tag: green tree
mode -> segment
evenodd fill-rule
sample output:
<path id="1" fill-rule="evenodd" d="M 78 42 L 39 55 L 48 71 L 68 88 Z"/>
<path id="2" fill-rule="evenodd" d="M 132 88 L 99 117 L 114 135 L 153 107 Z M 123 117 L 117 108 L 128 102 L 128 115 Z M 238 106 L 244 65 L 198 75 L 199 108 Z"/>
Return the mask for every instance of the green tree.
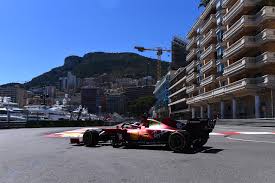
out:
<path id="1" fill-rule="evenodd" d="M 209 4 L 210 0 L 201 0 L 200 4 L 199 5 L 199 9 L 201 7 L 205 7 Z"/>
<path id="2" fill-rule="evenodd" d="M 144 114 L 145 113 L 147 113 L 154 104 L 156 100 L 154 97 L 150 96 L 143 96 L 145 97 L 141 97 L 137 99 L 131 103 L 130 103 L 129 107 L 129 111 L 132 115 L 136 116 L 140 116 Z"/>

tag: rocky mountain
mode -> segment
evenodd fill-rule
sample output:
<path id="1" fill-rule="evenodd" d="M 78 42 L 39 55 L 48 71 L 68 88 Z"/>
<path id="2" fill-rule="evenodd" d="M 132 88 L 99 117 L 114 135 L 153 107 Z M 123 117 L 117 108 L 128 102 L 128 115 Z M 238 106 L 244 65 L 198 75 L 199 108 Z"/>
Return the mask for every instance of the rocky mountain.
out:
<path id="1" fill-rule="evenodd" d="M 110 74 L 114 77 L 119 78 L 123 77 L 140 78 L 146 76 L 148 69 L 148 74 L 156 78 L 157 60 L 145 57 L 138 54 L 132 53 L 112 53 L 96 52 L 86 54 L 82 57 L 76 56 L 70 56 L 65 59 L 64 65 L 53 69 L 52 70 L 34 78 L 29 82 L 25 84 L 26 88 L 43 86 L 48 85 L 53 85 L 57 83 L 60 77 L 65 76 L 68 71 L 72 71 L 77 77 L 82 78 L 92 77 L 100 75 L 104 73 Z M 169 66 L 169 62 L 162 62 L 162 72 L 163 74 L 167 72 Z"/>

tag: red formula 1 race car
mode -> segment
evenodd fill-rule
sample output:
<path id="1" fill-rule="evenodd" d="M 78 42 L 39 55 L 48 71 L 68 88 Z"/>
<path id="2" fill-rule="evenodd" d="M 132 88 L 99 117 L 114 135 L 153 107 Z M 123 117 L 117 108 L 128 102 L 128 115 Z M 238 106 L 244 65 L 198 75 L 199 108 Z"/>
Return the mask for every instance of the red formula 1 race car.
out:
<path id="1" fill-rule="evenodd" d="M 209 137 L 209 133 L 214 129 L 216 121 L 215 120 L 201 119 L 195 119 L 187 121 L 175 121 L 168 118 L 160 122 L 154 119 L 143 120 L 143 122 L 129 123 L 125 123 L 119 126 L 99 129 L 88 130 L 83 134 L 83 138 L 71 138 L 71 143 L 82 143 L 89 147 L 96 146 L 98 143 L 106 141 L 111 140 L 113 148 L 124 146 L 146 145 L 159 144 L 166 144 L 169 148 L 175 152 L 183 152 L 188 150 L 192 148 L 200 148 L 207 143 Z"/>

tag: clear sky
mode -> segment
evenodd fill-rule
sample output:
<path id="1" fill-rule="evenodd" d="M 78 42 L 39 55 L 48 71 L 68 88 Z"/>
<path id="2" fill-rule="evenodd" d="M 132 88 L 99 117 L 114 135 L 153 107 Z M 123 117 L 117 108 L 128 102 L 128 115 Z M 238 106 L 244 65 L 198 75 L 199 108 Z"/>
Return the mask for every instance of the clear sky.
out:
<path id="1" fill-rule="evenodd" d="M 63 65 L 65 56 L 74 55 L 83 56 L 85 53 L 97 51 L 116 52 L 136 52 L 133 48 L 136 45 L 141 45 L 147 47 L 154 47 L 161 46 L 169 49 L 173 35 L 178 35 L 185 37 L 190 28 L 201 12 L 198 8 L 198 4 L 199 0 L 0 0 L 0 84 L 11 82 L 24 82 L 57 66 Z M 153 57 L 153 54 L 145 53 L 142 55 Z M 171 59 L 167 54 L 164 59 L 168 61 Z"/>

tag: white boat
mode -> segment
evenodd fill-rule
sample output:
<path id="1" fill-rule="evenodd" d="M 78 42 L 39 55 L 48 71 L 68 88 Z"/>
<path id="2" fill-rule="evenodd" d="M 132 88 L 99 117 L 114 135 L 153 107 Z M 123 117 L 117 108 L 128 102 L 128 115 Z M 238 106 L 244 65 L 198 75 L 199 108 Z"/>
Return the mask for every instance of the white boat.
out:
<path id="1" fill-rule="evenodd" d="M 16 103 L 11 102 L 11 98 L 9 97 L 0 97 L 0 121 L 3 122 L 11 121 L 18 122 L 25 122 L 26 120 L 26 118 L 24 116 L 24 110 L 18 107 L 18 104 Z M 9 119 L 8 117 L 9 115 Z"/>
<path id="2" fill-rule="evenodd" d="M 46 120 L 56 121 L 63 120 L 80 120 L 84 121 L 91 120 L 96 120 L 99 118 L 95 115 L 89 114 L 87 109 L 82 107 L 81 105 L 75 110 L 71 111 L 71 106 L 68 105 L 68 101 L 70 101 L 70 100 L 66 94 L 64 99 L 63 100 L 61 105 L 58 100 L 55 105 L 51 106 L 37 105 L 31 105 L 23 107 L 28 111 L 28 120 L 35 120 L 33 121 Z"/>
<path id="3" fill-rule="evenodd" d="M 22 116 L 24 115 L 23 114 L 18 112 L 22 111 L 20 109 L 19 111 L 13 110 L 15 111 L 5 108 L 0 108 L 0 122 L 6 122 L 10 121 L 11 122 L 26 122 L 26 118 Z M 8 120 L 8 116 L 9 114 L 9 118 Z"/>
<path id="4" fill-rule="evenodd" d="M 98 120 L 99 120 L 99 117 L 97 115 L 93 114 L 91 114 L 89 113 L 87 108 L 84 108 L 80 105 L 77 109 L 72 112 L 72 120 L 78 120 L 79 117 L 79 120 L 83 121 Z"/>
<path id="5" fill-rule="evenodd" d="M 47 111 L 48 119 L 51 120 L 55 121 L 64 120 L 70 120 L 71 115 L 70 114 L 70 113 L 64 110 L 63 107 L 64 106 L 55 106 L 53 107 L 48 109 Z"/>

